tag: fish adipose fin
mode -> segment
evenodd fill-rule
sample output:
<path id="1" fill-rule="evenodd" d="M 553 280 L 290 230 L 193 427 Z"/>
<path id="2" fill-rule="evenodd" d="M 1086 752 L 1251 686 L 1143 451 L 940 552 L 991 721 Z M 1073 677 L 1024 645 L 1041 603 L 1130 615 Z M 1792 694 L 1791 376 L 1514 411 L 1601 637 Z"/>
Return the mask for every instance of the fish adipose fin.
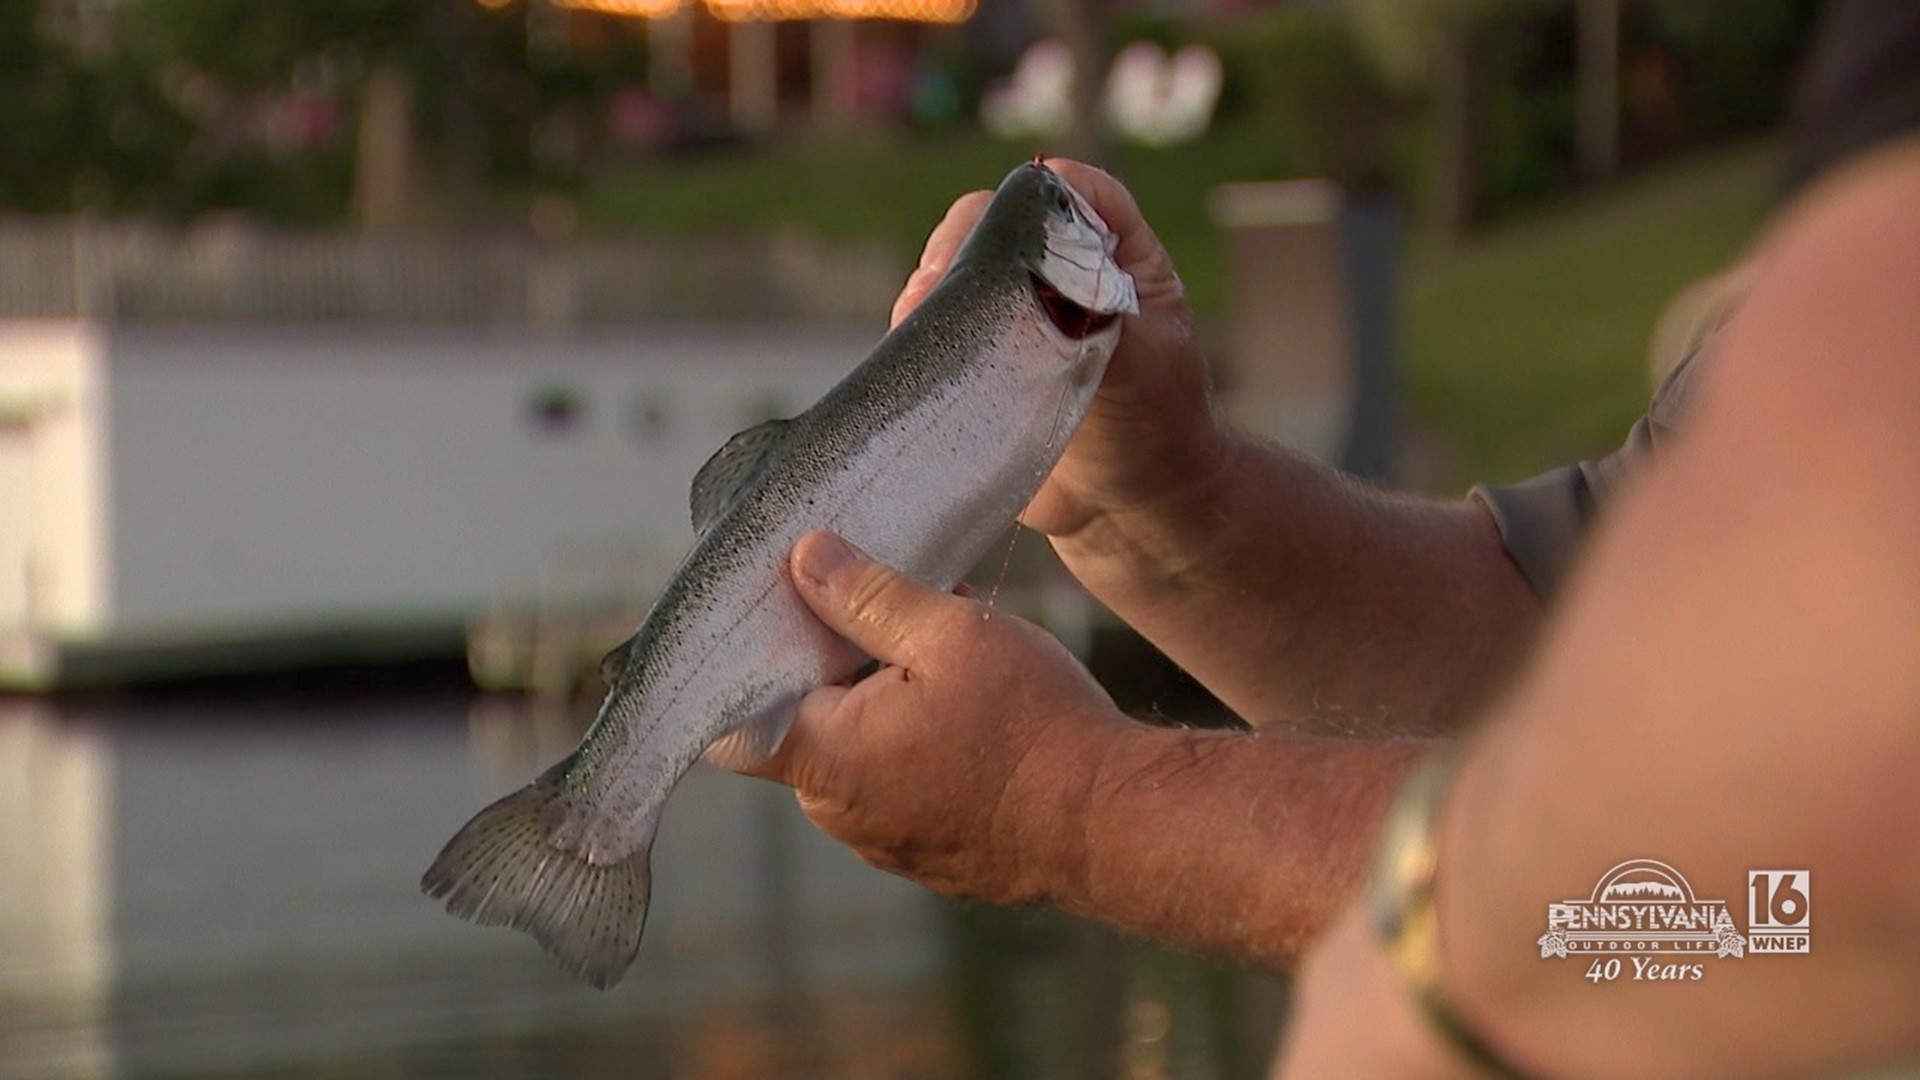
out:
<path id="1" fill-rule="evenodd" d="M 448 842 L 421 880 L 427 896 L 445 900 L 447 911 L 482 925 L 502 925 L 529 932 L 570 974 L 601 990 L 621 980 L 638 951 L 651 889 L 646 847 L 611 865 L 594 865 L 579 853 L 556 846 L 550 838 L 556 821 L 566 810 L 553 786 L 537 781 L 483 809 Z"/>
<path id="2" fill-rule="evenodd" d="M 791 420 L 774 419 L 737 433 L 703 465 L 691 484 L 690 505 L 693 528 L 701 534 L 731 506 L 741 492 L 763 471 L 768 454 L 783 441 Z"/>

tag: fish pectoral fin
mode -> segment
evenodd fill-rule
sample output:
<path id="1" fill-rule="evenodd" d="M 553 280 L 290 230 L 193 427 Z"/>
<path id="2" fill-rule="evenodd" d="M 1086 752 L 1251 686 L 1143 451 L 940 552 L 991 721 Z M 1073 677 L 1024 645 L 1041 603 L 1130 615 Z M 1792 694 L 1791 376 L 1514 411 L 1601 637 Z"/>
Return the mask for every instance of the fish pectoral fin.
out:
<path id="1" fill-rule="evenodd" d="M 709 745 L 703 755 L 710 763 L 738 773 L 762 764 L 776 752 L 791 728 L 795 707 L 789 706 L 763 715 L 728 732 Z"/>
<path id="2" fill-rule="evenodd" d="M 537 781 L 483 809 L 449 841 L 421 880 L 422 889 L 431 897 L 444 900 L 449 912 L 483 925 L 505 925 L 530 933 L 570 974 L 603 990 L 619 982 L 638 952 L 650 894 L 649 841 L 619 861 L 597 865 L 581 852 L 554 844 L 549 824 L 563 796 L 550 785 Z"/>
<path id="3" fill-rule="evenodd" d="M 791 421 L 777 418 L 737 433 L 701 467 L 693 480 L 690 491 L 690 507 L 693 526 L 697 533 L 702 533 L 736 501 L 740 494 L 763 471 L 768 454 L 782 442 Z"/>

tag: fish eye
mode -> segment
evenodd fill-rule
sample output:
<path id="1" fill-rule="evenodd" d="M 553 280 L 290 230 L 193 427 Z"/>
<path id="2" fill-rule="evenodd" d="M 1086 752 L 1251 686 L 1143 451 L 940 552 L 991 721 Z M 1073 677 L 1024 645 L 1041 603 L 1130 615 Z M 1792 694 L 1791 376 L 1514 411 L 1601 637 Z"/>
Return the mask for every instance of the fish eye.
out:
<path id="1" fill-rule="evenodd" d="M 1055 203 L 1057 208 L 1063 212 L 1069 212 L 1071 209 L 1071 201 L 1069 196 L 1064 189 L 1056 189 L 1055 196 Z"/>

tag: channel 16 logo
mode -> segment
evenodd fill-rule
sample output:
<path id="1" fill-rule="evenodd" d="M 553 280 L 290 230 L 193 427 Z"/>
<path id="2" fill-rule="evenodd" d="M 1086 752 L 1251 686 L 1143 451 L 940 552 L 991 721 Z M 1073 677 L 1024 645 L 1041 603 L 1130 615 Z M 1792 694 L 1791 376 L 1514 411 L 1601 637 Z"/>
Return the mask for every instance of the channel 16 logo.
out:
<path id="1" fill-rule="evenodd" d="M 1810 912 L 1811 895 L 1810 870 L 1750 870 L 1749 874 L 1747 944 L 1748 954 L 1805 954 L 1809 952 L 1811 931 Z"/>

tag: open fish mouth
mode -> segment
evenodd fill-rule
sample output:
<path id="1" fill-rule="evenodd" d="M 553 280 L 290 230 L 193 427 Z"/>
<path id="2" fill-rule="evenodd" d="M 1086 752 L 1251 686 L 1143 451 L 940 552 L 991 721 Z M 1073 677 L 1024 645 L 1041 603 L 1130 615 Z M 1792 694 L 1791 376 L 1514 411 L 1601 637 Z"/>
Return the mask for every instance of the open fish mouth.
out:
<path id="1" fill-rule="evenodd" d="M 1074 301 L 1035 272 L 1030 276 L 1035 295 L 1041 308 L 1057 331 L 1071 341 L 1083 341 L 1114 325 L 1120 317 L 1119 311 L 1094 311 Z"/>

